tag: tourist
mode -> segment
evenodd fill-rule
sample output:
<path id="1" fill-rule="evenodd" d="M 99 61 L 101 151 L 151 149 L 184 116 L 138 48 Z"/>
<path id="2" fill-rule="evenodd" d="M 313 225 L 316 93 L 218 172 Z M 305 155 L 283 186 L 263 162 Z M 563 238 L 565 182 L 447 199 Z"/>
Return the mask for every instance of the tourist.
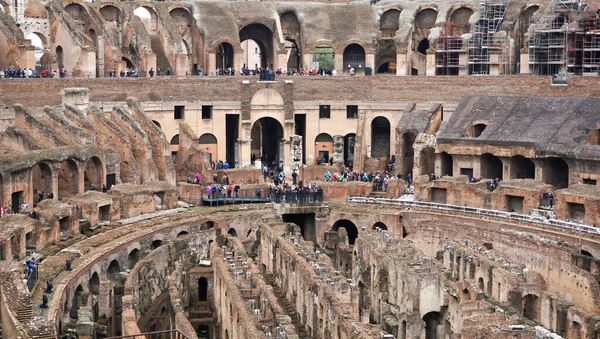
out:
<path id="1" fill-rule="evenodd" d="M 412 183 L 412 176 L 410 172 L 407 176 L 407 187 L 410 188 Z"/>
<path id="2" fill-rule="evenodd" d="M 330 181 L 331 177 L 331 172 L 330 174 L 329 170 L 326 170 L 325 175 L 325 181 L 328 182 Z"/>
<path id="3" fill-rule="evenodd" d="M 90 190 L 93 191 L 97 190 L 96 189 L 96 186 L 92 183 L 90 186 Z"/>
<path id="4" fill-rule="evenodd" d="M 154 71 L 152 67 L 151 67 L 148 73 L 149 73 L 149 74 L 151 78 L 154 77 L 155 72 Z"/>
<path id="5" fill-rule="evenodd" d="M 212 187 L 211 185 L 207 185 L 206 189 L 206 193 L 208 198 L 211 198 L 212 194 Z"/>
<path id="6" fill-rule="evenodd" d="M 238 198 L 238 192 L 240 189 L 240 187 L 238 183 L 236 183 L 234 187 L 235 198 Z"/>
<path id="7" fill-rule="evenodd" d="M 195 175 L 194 183 L 196 184 L 200 184 L 201 182 L 201 175 L 198 171 Z"/>
<path id="8" fill-rule="evenodd" d="M 103 184 L 102 187 L 102 192 L 105 193 L 106 193 L 108 189 L 107 188 L 105 184 Z"/>

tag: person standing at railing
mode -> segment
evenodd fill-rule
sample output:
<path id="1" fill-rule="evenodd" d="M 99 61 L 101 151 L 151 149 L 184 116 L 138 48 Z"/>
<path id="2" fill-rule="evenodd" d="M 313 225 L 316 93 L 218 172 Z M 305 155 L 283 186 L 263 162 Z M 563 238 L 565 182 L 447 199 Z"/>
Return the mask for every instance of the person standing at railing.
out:
<path id="1" fill-rule="evenodd" d="M 238 183 L 235 183 L 235 185 L 233 189 L 234 191 L 235 198 L 238 198 L 238 192 L 240 189 L 240 187 Z"/>

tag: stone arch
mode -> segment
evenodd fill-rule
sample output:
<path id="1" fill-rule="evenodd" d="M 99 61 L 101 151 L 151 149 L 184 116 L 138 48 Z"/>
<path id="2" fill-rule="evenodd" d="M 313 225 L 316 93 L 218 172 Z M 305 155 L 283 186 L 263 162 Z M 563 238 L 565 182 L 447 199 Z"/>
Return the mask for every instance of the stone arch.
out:
<path id="1" fill-rule="evenodd" d="M 213 134 L 209 133 L 205 133 L 200 136 L 199 140 L 199 144 L 200 148 L 204 149 L 209 153 L 211 154 L 211 160 L 215 160 L 219 159 L 218 156 L 218 143 L 217 139 Z"/>
<path id="2" fill-rule="evenodd" d="M 108 22 L 119 24 L 122 22 L 123 15 L 120 9 L 114 5 L 108 4 L 104 5 L 99 9 L 100 13 L 104 19 Z"/>
<path id="3" fill-rule="evenodd" d="M 71 197 L 78 193 L 79 183 L 79 177 L 78 173 L 79 171 L 77 163 L 72 159 L 68 159 L 60 163 L 59 167 L 58 180 L 58 198 L 63 199 Z"/>
<path id="4" fill-rule="evenodd" d="M 440 312 L 429 312 L 423 316 L 423 320 L 425 323 L 425 339 L 440 339 L 445 338 L 442 336 L 438 336 L 439 332 L 438 330 L 438 326 L 442 325 L 442 316 Z"/>
<path id="5" fill-rule="evenodd" d="M 440 155 L 440 165 L 441 171 L 440 175 L 442 176 L 446 175 L 451 176 L 453 176 L 453 159 L 452 155 L 451 155 L 446 152 L 441 152 Z"/>
<path id="6" fill-rule="evenodd" d="M 234 49 L 231 43 L 225 42 L 221 42 L 216 48 L 216 65 L 217 69 L 226 69 L 230 67 L 234 68 Z"/>
<path id="7" fill-rule="evenodd" d="M 450 16 L 450 20 L 453 25 L 454 35 L 460 35 L 464 34 L 469 33 L 470 29 L 469 21 L 471 16 L 473 12 L 472 8 L 462 5 L 459 7 L 454 9 Z"/>
<path id="8" fill-rule="evenodd" d="M 55 50 L 57 65 L 58 68 L 60 69 L 64 67 L 64 55 L 63 48 L 59 45 L 58 45 Z"/>
<path id="9" fill-rule="evenodd" d="M 364 47 L 357 43 L 352 43 L 348 45 L 344 48 L 343 56 L 344 72 L 347 73 L 350 67 L 354 68 L 357 74 L 361 72 L 364 69 L 366 60 L 366 55 Z"/>
<path id="10" fill-rule="evenodd" d="M 206 277 L 202 277 L 198 279 L 198 291 L 199 301 L 207 301 L 208 299 L 208 281 Z"/>
<path id="11" fill-rule="evenodd" d="M 237 237 L 237 230 L 236 232 L 235 227 L 234 229 L 233 227 L 229 229 L 227 233 L 231 236 L 233 237 Z"/>
<path id="12" fill-rule="evenodd" d="M 136 248 L 134 248 L 128 255 L 128 267 L 130 270 L 134 268 L 134 267 L 141 258 L 142 256 L 142 254 L 140 250 Z"/>
<path id="13" fill-rule="evenodd" d="M 340 219 L 333 224 L 331 230 L 334 231 L 338 232 L 340 228 L 344 228 L 346 230 L 348 237 L 348 241 L 350 245 L 354 244 L 356 239 L 358 236 L 358 229 L 356 225 L 351 221 L 346 219 Z"/>
<path id="14" fill-rule="evenodd" d="M 71 304 L 71 307 L 69 311 L 69 315 L 71 319 L 77 319 L 78 317 L 78 311 L 82 305 L 83 303 L 83 288 L 81 284 L 79 284 L 76 289 L 73 296 Z"/>
<path id="15" fill-rule="evenodd" d="M 527 41 L 525 35 L 529 28 L 531 19 L 536 11 L 539 9 L 539 6 L 534 4 L 534 5 L 529 6 L 522 11 L 519 16 L 519 33 L 518 35 L 520 40 L 516 43 L 518 50 L 522 48 L 526 47 Z"/>
<path id="16" fill-rule="evenodd" d="M 395 41 L 391 39 L 381 39 L 377 45 L 375 56 L 375 61 L 376 73 L 386 73 L 395 74 L 396 70 L 397 46 Z"/>
<path id="17" fill-rule="evenodd" d="M 520 155 L 515 155 L 510 160 L 510 179 L 535 179 L 535 165 L 532 160 L 524 157 Z"/>
<path id="18" fill-rule="evenodd" d="M 173 136 L 170 141 L 170 145 L 179 145 L 179 134 L 177 134 Z"/>
<path id="19" fill-rule="evenodd" d="M 273 89 L 268 88 L 264 88 L 255 92 L 250 101 L 251 106 L 281 106 L 283 109 L 284 100 L 280 93 Z"/>
<path id="20" fill-rule="evenodd" d="M 480 161 L 481 167 L 480 174 L 483 178 L 490 179 L 495 179 L 497 178 L 501 180 L 503 179 L 503 165 L 501 160 L 497 157 L 489 153 L 485 153 L 481 155 Z"/>
<path id="21" fill-rule="evenodd" d="M 135 64 L 128 58 L 124 56 L 122 56 L 121 59 L 125 64 L 126 68 L 135 68 Z"/>
<path id="22" fill-rule="evenodd" d="M 396 32 L 399 28 L 399 17 L 401 13 L 401 9 L 393 8 L 386 11 L 381 15 L 380 22 L 380 31 L 383 38 L 391 37 L 395 36 Z"/>
<path id="23" fill-rule="evenodd" d="M 44 19 L 48 17 L 48 14 L 46 9 L 44 5 L 40 2 L 28 2 L 25 7 L 24 13 L 24 17 L 27 18 L 33 18 Z"/>
<path id="24" fill-rule="evenodd" d="M 378 228 L 380 228 L 382 230 L 388 230 L 387 226 L 382 222 L 379 221 L 379 222 L 374 223 L 372 229 L 374 230 Z"/>
<path id="25" fill-rule="evenodd" d="M 320 69 L 333 70 L 335 67 L 335 51 L 331 42 L 327 41 L 320 41 L 312 50 L 312 60 L 313 64 L 311 65 L 313 69 Z"/>
<path id="26" fill-rule="evenodd" d="M 372 158 L 376 158 L 387 157 L 389 160 L 390 152 L 390 140 L 391 126 L 389 121 L 386 117 L 378 116 L 372 120 L 371 125 L 371 154 Z"/>
<path id="27" fill-rule="evenodd" d="M 97 157 L 93 156 L 85 163 L 84 176 L 84 191 L 88 191 L 93 183 L 99 190 L 104 182 L 103 177 L 104 167 L 101 160 Z"/>
<path id="28" fill-rule="evenodd" d="M 161 125 L 158 121 L 154 120 L 152 120 L 152 124 L 153 122 L 155 126 L 156 125 L 159 129 L 162 129 Z"/>
<path id="29" fill-rule="evenodd" d="M 256 159 L 261 159 L 264 164 L 270 165 L 274 162 L 279 165 L 283 160 L 283 154 L 280 154 L 280 144 L 282 141 L 284 134 L 283 127 L 279 121 L 271 117 L 264 117 L 257 120 L 253 125 L 251 131 L 251 151 L 254 155 Z"/>
<path id="30" fill-rule="evenodd" d="M 121 266 L 117 260 L 112 260 L 109 265 L 107 270 L 107 274 L 108 278 L 113 284 L 118 285 L 121 283 L 121 278 L 120 274 L 121 270 Z"/>
<path id="31" fill-rule="evenodd" d="M 314 148 L 315 160 L 317 165 L 321 164 L 325 164 L 329 163 L 329 159 L 333 154 L 333 140 L 332 136 L 327 133 L 320 133 L 315 139 Z"/>
<path id="32" fill-rule="evenodd" d="M 182 231 L 178 233 L 176 237 L 177 238 L 182 237 L 190 233 L 186 231 Z"/>
<path id="33" fill-rule="evenodd" d="M 163 243 L 162 240 L 156 239 L 157 240 L 153 240 L 151 244 L 150 249 L 153 250 L 161 246 L 162 246 Z"/>
<path id="34" fill-rule="evenodd" d="M 253 40 L 258 46 L 260 50 L 261 59 L 260 67 L 265 68 L 273 68 L 274 57 L 273 34 L 272 30 L 263 24 L 259 23 L 253 23 L 243 27 L 239 33 L 240 37 L 240 41 L 243 45 L 246 40 Z M 248 67 L 252 68 L 254 66 L 249 64 Z"/>
<path id="35" fill-rule="evenodd" d="M 48 163 L 44 162 L 40 162 L 33 166 L 31 172 L 31 176 L 34 200 L 37 201 L 38 194 L 42 193 L 47 194 L 52 192 L 52 167 Z"/>
<path id="36" fill-rule="evenodd" d="M 138 17 L 145 27 L 149 35 L 156 35 L 158 27 L 158 16 L 154 8 L 148 5 L 138 5 L 133 12 L 133 15 Z"/>
<path id="37" fill-rule="evenodd" d="M 479 289 L 483 292 L 485 292 L 484 279 L 481 277 L 479 277 L 478 280 L 478 285 Z"/>
<path id="38" fill-rule="evenodd" d="M 526 318 L 533 321 L 539 321 L 539 312 L 540 308 L 538 296 L 533 294 L 528 294 L 523 297 L 522 315 Z"/>
<path id="39" fill-rule="evenodd" d="M 569 183 L 569 166 L 563 159 L 555 157 L 550 157 L 544 160 L 543 175 L 543 182 L 551 185 L 558 189 L 568 187 Z"/>
<path id="40" fill-rule="evenodd" d="M 416 135 L 411 132 L 405 132 L 402 136 L 402 164 L 401 168 L 403 177 L 406 178 L 408 174 L 412 173 L 414 164 L 414 143 L 416 139 Z"/>
<path id="41" fill-rule="evenodd" d="M 488 123 L 487 121 L 479 120 L 478 121 L 474 121 L 470 124 L 469 125 L 464 132 L 464 136 L 468 137 L 472 137 L 476 138 L 480 137 L 486 128 Z"/>
<path id="42" fill-rule="evenodd" d="M 99 294 L 99 289 L 100 281 L 99 274 L 96 272 L 94 272 L 88 281 L 88 289 L 90 293 L 95 295 Z"/>
<path id="43" fill-rule="evenodd" d="M 287 11 L 280 15 L 280 20 L 283 36 L 286 41 L 284 45 L 288 53 L 287 68 L 300 69 L 302 66 L 302 55 L 301 53 L 302 49 L 301 28 L 300 23 L 295 12 L 291 11 Z"/>

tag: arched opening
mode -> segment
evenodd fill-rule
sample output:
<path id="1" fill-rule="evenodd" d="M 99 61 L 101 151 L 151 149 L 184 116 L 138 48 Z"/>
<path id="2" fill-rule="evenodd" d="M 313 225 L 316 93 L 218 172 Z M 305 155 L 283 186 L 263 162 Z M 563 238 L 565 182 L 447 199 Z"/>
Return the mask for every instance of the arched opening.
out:
<path id="1" fill-rule="evenodd" d="M 407 337 L 407 323 L 404 319 L 401 324 L 399 336 L 400 339 L 406 339 Z"/>
<path id="2" fill-rule="evenodd" d="M 59 69 L 62 69 L 64 66 L 64 58 L 63 49 L 60 45 L 56 47 L 56 55 L 57 65 Z"/>
<path id="3" fill-rule="evenodd" d="M 416 135 L 412 133 L 408 132 L 402 135 L 402 174 L 405 179 L 409 175 L 407 174 L 412 173 L 414 163 L 414 143 L 416 139 Z"/>
<path id="4" fill-rule="evenodd" d="M 460 7 L 452 12 L 450 19 L 454 26 L 454 34 L 456 36 L 465 34 L 469 32 L 470 25 L 469 24 L 469 20 L 473 12 L 471 8 L 464 7 Z"/>
<path id="5" fill-rule="evenodd" d="M 376 228 L 380 228 L 382 230 L 388 230 L 387 226 L 384 223 L 380 222 L 376 222 L 373 226 L 373 230 L 378 229 Z"/>
<path id="6" fill-rule="evenodd" d="M 140 6 L 134 10 L 133 14 L 140 19 L 140 20 L 144 25 L 148 34 L 151 35 L 155 35 L 157 31 L 157 15 L 154 10 L 149 7 Z"/>
<path id="7" fill-rule="evenodd" d="M 131 69 L 135 68 L 135 66 L 131 60 L 125 57 L 122 57 L 122 62 L 124 62 L 126 67 L 126 68 L 130 68 Z"/>
<path id="8" fill-rule="evenodd" d="M 83 301 L 83 287 L 80 285 L 78 285 L 74 293 L 69 314 L 70 318 L 73 319 L 77 319 L 78 317 L 78 311 L 82 305 Z"/>
<path id="9" fill-rule="evenodd" d="M 154 120 L 151 121 L 159 128 L 162 129 L 161 125 L 158 121 Z"/>
<path id="10" fill-rule="evenodd" d="M 154 240 L 151 244 L 150 248 L 152 249 L 150 250 L 153 250 L 161 246 L 162 246 L 162 241 L 160 240 Z"/>
<path id="11" fill-rule="evenodd" d="M 497 157 L 488 153 L 484 153 L 486 154 L 481 155 L 481 161 L 480 159 L 481 167 L 481 177 L 489 179 L 498 179 L 503 180 L 503 165 L 501 160 Z"/>
<path id="12" fill-rule="evenodd" d="M 485 123 L 477 123 L 470 125 L 466 130 L 464 134 L 467 137 L 472 137 L 476 138 L 482 135 L 487 126 Z"/>
<path id="13" fill-rule="evenodd" d="M 583 338 L 582 331 L 583 327 L 582 324 L 576 321 L 572 321 L 571 324 L 571 330 L 572 334 L 571 338 L 574 339 L 581 339 Z"/>
<path id="14" fill-rule="evenodd" d="M 315 139 L 315 152 L 314 152 L 316 159 L 316 163 L 317 165 L 329 163 L 333 152 L 333 138 L 329 134 L 325 133 L 320 133 Z"/>
<path id="15" fill-rule="evenodd" d="M 356 134 L 354 133 L 350 133 L 344 136 L 344 158 L 345 166 L 351 168 L 353 168 L 354 157 L 354 153 Z"/>
<path id="16" fill-rule="evenodd" d="M 121 283 L 121 278 L 120 273 L 121 271 L 119 262 L 116 260 L 112 260 L 109 265 L 107 272 L 108 277 L 111 282 L 116 285 L 120 285 Z"/>
<path id="17" fill-rule="evenodd" d="M 423 316 L 423 320 L 425 323 L 425 339 L 441 339 L 445 337 L 439 337 L 438 334 L 439 333 L 438 328 L 442 323 L 442 315 L 438 312 L 429 312 Z"/>
<path id="18" fill-rule="evenodd" d="M 221 70 L 234 67 L 234 50 L 232 45 L 228 43 L 224 42 L 217 47 L 216 64 L 217 69 L 221 69 Z"/>
<path id="19" fill-rule="evenodd" d="M 429 49 L 430 45 L 429 40 L 425 38 L 420 41 L 417 48 L 417 52 L 418 52 L 424 55 L 427 55 L 427 50 Z"/>
<path id="20" fill-rule="evenodd" d="M 85 17 L 87 13 L 84 7 L 77 3 L 72 3 L 64 7 L 64 11 L 70 15 L 74 20 L 81 24 L 84 24 Z"/>
<path id="21" fill-rule="evenodd" d="M 563 159 L 551 157 L 546 159 L 544 164 L 543 175 L 543 179 L 544 183 L 549 184 L 553 186 L 558 189 L 568 187 L 569 183 L 569 166 Z"/>
<path id="22" fill-rule="evenodd" d="M 36 64 L 36 68 L 42 67 L 42 57 L 44 53 L 44 49 L 47 43 L 46 37 L 42 34 L 38 32 L 31 32 L 25 38 L 31 40 L 31 43 L 34 48 L 34 52 Z M 29 3 L 32 4 L 34 3 Z"/>
<path id="23" fill-rule="evenodd" d="M 58 198 L 62 200 L 73 196 L 78 193 L 78 166 L 73 160 L 69 159 L 60 164 L 58 176 Z"/>
<path id="24" fill-rule="evenodd" d="M 445 152 L 441 152 L 440 155 L 441 175 L 444 176 L 453 176 L 453 159 L 451 155 Z"/>
<path id="25" fill-rule="evenodd" d="M 214 228 L 214 222 L 212 221 L 208 221 L 204 224 L 206 225 L 201 229 L 209 229 Z"/>
<path id="26" fill-rule="evenodd" d="M 129 253 L 128 258 L 128 267 L 130 270 L 134 268 L 134 267 L 141 258 L 142 255 L 140 250 L 138 249 L 134 249 Z"/>
<path id="27" fill-rule="evenodd" d="M 202 277 L 198 279 L 198 285 L 199 301 L 207 301 L 208 299 L 208 282 L 207 278 L 203 277 Z"/>
<path id="28" fill-rule="evenodd" d="M 395 37 L 396 32 L 399 28 L 399 22 L 400 10 L 396 9 L 391 9 L 381 14 L 380 25 L 380 30 L 383 38 L 390 37 Z"/>
<path id="29" fill-rule="evenodd" d="M 251 132 L 251 150 L 255 157 L 255 159 L 261 159 L 262 163 L 268 166 L 272 166 L 274 162 L 278 167 L 283 159 L 283 155 L 279 153 L 283 140 L 283 127 L 276 119 L 269 117 L 265 117 L 256 121 L 253 126 Z"/>
<path id="30" fill-rule="evenodd" d="M 390 153 L 390 123 L 388 119 L 380 116 L 372 120 L 371 127 L 371 156 L 374 158 L 378 158 L 385 157 L 389 159 Z"/>
<path id="31" fill-rule="evenodd" d="M 343 55 L 344 72 L 349 73 L 350 68 L 354 68 L 354 69 L 357 74 L 363 70 L 365 66 L 366 55 L 363 47 L 357 44 L 349 44 L 345 49 Z"/>
<path id="32" fill-rule="evenodd" d="M 100 282 L 99 275 L 97 272 L 94 272 L 88 282 L 88 288 L 90 293 L 95 295 L 99 294 L 99 286 Z"/>
<path id="33" fill-rule="evenodd" d="M 532 294 L 527 294 L 523 299 L 523 304 L 522 313 L 523 317 L 533 321 L 538 321 L 539 319 L 538 308 L 539 310 L 538 302 L 538 298 L 537 296 Z"/>
<path id="34" fill-rule="evenodd" d="M 481 276 L 478 280 L 478 285 L 479 289 L 483 292 L 485 291 L 484 285 L 484 281 L 482 277 Z"/>
<path id="35" fill-rule="evenodd" d="M 313 52 L 313 62 L 312 69 L 316 69 L 333 70 L 335 67 L 334 57 L 335 59 L 333 48 L 328 45 L 322 44 L 317 46 Z"/>
<path id="36" fill-rule="evenodd" d="M 244 49 L 244 62 L 248 67 L 253 68 L 257 66 L 264 68 L 273 68 L 273 49 L 273 33 L 269 28 L 262 24 L 255 23 L 246 26 L 240 30 L 240 40 L 242 43 L 242 49 Z M 254 44 L 245 42 L 248 40 L 253 40 Z M 260 62 L 253 62 L 260 60 Z"/>
<path id="37" fill-rule="evenodd" d="M 345 229 L 348 236 L 348 240 L 350 245 L 354 244 L 356 239 L 358 236 L 358 230 L 355 224 L 351 221 L 346 219 L 342 219 L 335 222 L 332 227 L 332 230 L 338 232 L 340 228 L 344 228 Z"/>
<path id="38" fill-rule="evenodd" d="M 217 139 L 214 135 L 209 133 L 204 133 L 206 134 L 201 135 L 199 139 L 199 144 L 200 148 L 206 150 L 210 155 L 210 162 L 219 160 L 218 155 L 218 146 Z"/>
<path id="39" fill-rule="evenodd" d="M 431 147 L 426 147 L 421 150 L 419 157 L 419 162 L 418 166 L 419 170 L 419 175 L 428 175 L 434 173 L 435 165 L 435 149 Z"/>
<path id="40" fill-rule="evenodd" d="M 517 156 L 512 157 L 510 161 L 510 179 L 535 179 L 535 166 L 533 161 L 520 155 L 515 155 Z"/>
<path id="41" fill-rule="evenodd" d="M 237 232 L 234 228 L 230 228 L 227 233 L 231 236 L 233 237 L 237 237 Z"/>
<path id="42" fill-rule="evenodd" d="M 299 45 L 302 40 L 301 37 L 301 31 L 300 24 L 296 15 L 294 12 L 286 12 L 280 15 L 280 20 L 282 32 L 285 39 L 285 46 L 287 53 L 287 69 L 300 69 L 302 61 L 301 50 L 302 50 Z"/>
<path id="43" fill-rule="evenodd" d="M 177 134 L 173 136 L 170 141 L 170 147 L 171 155 L 174 162 L 179 148 L 179 134 Z"/>
<path id="44" fill-rule="evenodd" d="M 116 7 L 111 5 L 107 5 L 100 8 L 100 13 L 104 19 L 108 22 L 118 25 L 122 22 L 122 16 L 121 11 Z"/>
<path id="45" fill-rule="evenodd" d="M 52 192 L 52 171 L 49 165 L 45 163 L 41 162 L 33 166 L 32 171 L 32 184 L 33 188 L 34 202 L 36 202 L 39 200 L 38 196 L 43 194 L 42 198 L 46 198 L 47 194 Z"/>
<path id="46" fill-rule="evenodd" d="M 88 34 L 91 40 L 92 40 L 92 43 L 95 47 L 96 43 L 96 34 L 94 29 L 89 29 L 88 32 Z"/>
<path id="47" fill-rule="evenodd" d="M 84 176 L 84 189 L 85 191 L 89 190 L 92 184 L 99 190 L 103 182 L 103 166 L 101 160 L 97 157 L 92 157 L 87 161 L 85 165 Z"/>
<path id="48" fill-rule="evenodd" d="M 389 61 L 391 62 L 386 62 L 380 65 L 377 70 L 377 73 L 386 73 L 395 74 L 396 72 L 397 67 L 395 62 Z"/>
<path id="49" fill-rule="evenodd" d="M 182 231 L 178 233 L 177 238 L 182 237 L 188 234 L 190 234 L 186 231 Z"/>

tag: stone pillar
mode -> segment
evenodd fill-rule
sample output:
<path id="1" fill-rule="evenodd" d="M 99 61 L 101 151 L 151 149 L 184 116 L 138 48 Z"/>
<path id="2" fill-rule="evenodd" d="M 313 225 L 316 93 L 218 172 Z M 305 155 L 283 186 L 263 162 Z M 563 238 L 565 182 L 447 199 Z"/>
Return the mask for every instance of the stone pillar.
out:
<path id="1" fill-rule="evenodd" d="M 305 69 L 309 70 L 313 68 L 313 55 L 310 53 L 304 53 L 302 56 L 302 64 L 301 66 Z"/>
<path id="2" fill-rule="evenodd" d="M 411 75 L 410 74 L 408 70 L 407 59 L 406 54 L 397 54 L 396 59 L 396 75 L 401 76 Z"/>
<path id="3" fill-rule="evenodd" d="M 290 149 L 290 163 L 291 171 L 296 171 L 299 175 L 299 169 L 302 165 L 302 156 L 303 152 L 302 145 L 302 136 L 296 135 L 292 135 L 290 138 L 291 142 Z"/>
<path id="4" fill-rule="evenodd" d="M 77 163 L 78 170 L 77 177 L 77 193 L 80 194 L 85 192 L 85 176 L 84 163 Z M 98 182 L 93 184 L 98 185 Z"/>
<path id="5" fill-rule="evenodd" d="M 208 75 L 214 75 L 216 71 L 216 53 L 214 52 L 210 52 L 212 53 L 208 53 L 208 69 L 205 70 L 205 74 Z"/>
<path id="6" fill-rule="evenodd" d="M 340 135 L 334 135 L 333 138 L 333 153 L 332 155 L 333 159 L 333 163 L 336 165 L 344 165 L 344 136 Z"/>
<path id="7" fill-rule="evenodd" d="M 343 74 L 345 69 L 344 66 L 345 66 L 343 63 L 343 53 L 338 53 L 334 54 L 334 67 L 336 70 L 338 75 L 342 75 Z"/>
<path id="8" fill-rule="evenodd" d="M 244 139 L 240 138 L 238 139 L 239 145 L 239 161 L 240 167 L 245 167 L 252 166 L 255 164 L 251 164 L 251 143 L 252 139 Z"/>
<path id="9" fill-rule="evenodd" d="M 509 157 L 499 157 L 503 165 L 502 171 L 502 175 L 503 175 L 502 179 L 505 180 L 511 179 L 511 162 Z"/>
<path id="10" fill-rule="evenodd" d="M 459 56 L 459 76 L 464 76 L 468 75 L 468 57 L 467 53 L 460 53 Z"/>
<path id="11" fill-rule="evenodd" d="M 529 55 L 528 51 L 524 51 L 526 52 L 521 52 L 520 57 L 520 68 L 519 73 L 522 74 L 530 74 L 529 63 Z"/>
<path id="12" fill-rule="evenodd" d="M 435 66 L 435 52 L 433 52 L 431 53 L 426 55 L 426 76 L 434 76 L 435 74 L 436 67 Z"/>
<path id="13" fill-rule="evenodd" d="M 97 39 L 97 50 L 96 54 L 97 58 L 96 63 L 96 76 L 102 78 L 105 76 L 104 71 L 105 64 L 104 53 L 104 37 L 102 36 L 98 36 Z"/>
<path id="14" fill-rule="evenodd" d="M 287 53 L 278 53 L 277 55 L 277 59 L 275 65 L 275 70 L 280 68 L 285 71 L 287 70 Z"/>
<path id="15" fill-rule="evenodd" d="M 236 74 L 240 74 L 239 73 L 244 64 L 244 53 L 242 49 L 241 51 L 237 52 L 234 53 L 234 65 L 236 72 Z M 245 66 L 248 67 L 248 65 Z"/>
<path id="16" fill-rule="evenodd" d="M 95 335 L 95 330 L 93 318 L 93 313 L 91 307 L 81 307 L 78 311 L 78 317 L 76 327 L 78 338 L 83 339 L 90 339 L 95 338 L 94 333 Z"/>
<path id="17" fill-rule="evenodd" d="M 59 182 L 59 171 L 60 169 L 59 164 L 53 164 L 52 169 L 52 187 L 53 199 L 58 200 L 58 194 L 59 188 L 58 190 Z"/>
<path id="18" fill-rule="evenodd" d="M 373 75 L 376 73 L 375 64 L 375 55 L 372 53 L 367 53 L 366 56 L 365 63 L 364 67 L 370 67 Z"/>
<path id="19" fill-rule="evenodd" d="M 187 55 L 183 53 L 177 53 L 175 57 L 175 75 L 182 77 L 186 76 L 187 62 Z"/>

